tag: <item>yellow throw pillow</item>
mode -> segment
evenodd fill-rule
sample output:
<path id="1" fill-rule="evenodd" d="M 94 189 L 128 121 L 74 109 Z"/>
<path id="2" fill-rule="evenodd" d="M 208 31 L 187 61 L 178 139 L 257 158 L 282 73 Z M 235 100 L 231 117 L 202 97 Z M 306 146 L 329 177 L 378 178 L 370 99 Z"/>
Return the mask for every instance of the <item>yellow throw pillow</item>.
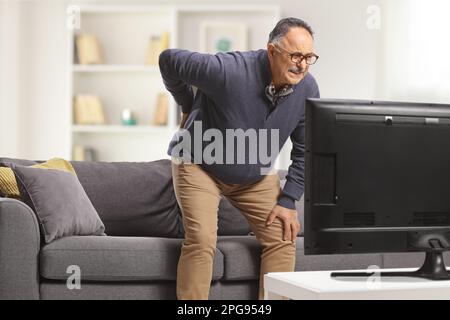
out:
<path id="1" fill-rule="evenodd" d="M 13 171 L 7 167 L 0 167 L 0 192 L 4 194 L 6 197 L 20 199 L 20 194 Z M 72 173 L 76 178 L 77 176 L 75 170 L 70 162 L 61 158 L 53 158 L 43 163 L 30 166 L 32 167 L 44 169 L 52 169 L 64 171 Z"/>
<path id="2" fill-rule="evenodd" d="M 12 170 L 10 168 L 6 167 L 0 167 L 0 191 L 3 195 L 7 197 L 18 198 L 20 197 L 19 192 L 14 174 Z"/>

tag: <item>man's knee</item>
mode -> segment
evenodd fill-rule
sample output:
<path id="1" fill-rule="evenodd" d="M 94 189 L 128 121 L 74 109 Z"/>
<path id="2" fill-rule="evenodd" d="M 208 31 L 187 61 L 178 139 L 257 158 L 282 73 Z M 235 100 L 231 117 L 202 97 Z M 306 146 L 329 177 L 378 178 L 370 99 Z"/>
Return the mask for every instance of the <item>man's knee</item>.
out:
<path id="1" fill-rule="evenodd" d="M 276 238 L 268 240 L 262 241 L 261 241 L 263 249 L 263 251 L 273 251 L 284 252 L 288 254 L 292 254 L 295 255 L 296 249 L 296 241 L 286 240 L 284 240 L 280 238 Z"/>
<path id="2" fill-rule="evenodd" d="M 208 232 L 203 232 L 200 231 L 196 232 L 190 232 L 189 235 L 186 235 L 184 243 L 185 246 L 194 246 L 198 248 L 198 249 L 209 250 L 215 250 L 217 241 L 217 234 L 210 231 Z"/>

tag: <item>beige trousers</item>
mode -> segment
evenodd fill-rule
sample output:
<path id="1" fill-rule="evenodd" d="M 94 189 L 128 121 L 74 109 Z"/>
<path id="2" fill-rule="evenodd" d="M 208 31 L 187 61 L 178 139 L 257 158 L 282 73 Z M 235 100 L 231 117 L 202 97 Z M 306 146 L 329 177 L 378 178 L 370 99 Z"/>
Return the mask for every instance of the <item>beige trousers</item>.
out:
<path id="1" fill-rule="evenodd" d="M 266 221 L 276 203 L 281 190 L 278 175 L 267 175 L 261 180 L 255 183 L 239 185 L 223 183 L 206 172 L 198 165 L 185 163 L 177 164 L 172 162 L 173 181 L 176 197 L 182 211 L 185 234 L 177 271 L 177 299 L 208 299 L 213 267 L 213 259 L 216 247 L 218 218 L 218 206 L 222 194 L 228 198 L 230 202 L 244 214 L 252 230 L 262 246 L 259 292 L 259 299 L 263 299 L 264 292 L 263 275 L 269 272 L 288 272 L 294 270 L 295 260 L 295 242 L 282 240 L 283 228 L 280 220 L 276 219 L 270 226 L 266 226 Z"/>

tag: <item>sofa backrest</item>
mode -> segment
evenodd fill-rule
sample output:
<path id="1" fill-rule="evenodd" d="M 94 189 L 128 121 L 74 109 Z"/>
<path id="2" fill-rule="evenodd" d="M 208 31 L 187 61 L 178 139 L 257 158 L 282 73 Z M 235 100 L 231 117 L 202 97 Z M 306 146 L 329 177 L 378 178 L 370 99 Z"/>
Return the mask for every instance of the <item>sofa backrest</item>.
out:
<path id="1" fill-rule="evenodd" d="M 179 238 L 184 237 L 184 232 L 180 210 L 176 200 L 173 188 L 171 170 L 171 160 L 164 159 L 150 162 L 93 162 L 75 161 L 71 162 L 83 187 L 105 225 L 107 235 L 115 236 L 151 236 Z M 219 204 L 218 235 L 246 235 L 250 233 L 250 228 L 245 218 L 224 196 Z M 42 161 L 33 161 L 20 159 L 0 158 L 0 166 L 8 166 L 12 163 L 29 166 Z M 302 202 L 296 202 L 301 222 L 303 222 L 303 214 Z M 281 169 L 278 173 L 283 187 L 285 181 L 286 171 Z"/>
<path id="2" fill-rule="evenodd" d="M 105 231 L 108 235 L 123 236 L 146 236 L 177 237 L 181 236 L 181 218 L 173 189 L 170 164 L 170 160 L 160 160 L 151 162 L 93 162 L 75 161 L 71 162 L 82 185 L 105 225 Z"/>
<path id="3" fill-rule="evenodd" d="M 168 237 L 182 237 L 181 216 L 173 190 L 170 164 L 170 160 L 160 160 L 151 162 L 89 162 L 75 161 L 71 162 L 83 187 L 103 222 L 105 226 L 106 235 L 117 236 L 145 236 Z M 29 166 L 43 161 L 33 161 L 20 159 L 0 158 L 0 166 L 11 166 L 12 163 Z"/>

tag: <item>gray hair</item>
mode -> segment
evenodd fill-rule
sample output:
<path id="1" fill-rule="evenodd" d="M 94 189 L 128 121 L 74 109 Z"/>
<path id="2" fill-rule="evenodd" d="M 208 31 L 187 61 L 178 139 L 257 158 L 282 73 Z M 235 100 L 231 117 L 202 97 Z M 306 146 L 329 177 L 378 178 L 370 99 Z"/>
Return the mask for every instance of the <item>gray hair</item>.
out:
<path id="1" fill-rule="evenodd" d="M 287 33 L 292 27 L 297 27 L 302 28 L 308 31 L 313 38 L 314 33 L 310 25 L 301 19 L 290 17 L 289 18 L 285 18 L 279 21 L 269 35 L 268 43 L 278 43 Z"/>

